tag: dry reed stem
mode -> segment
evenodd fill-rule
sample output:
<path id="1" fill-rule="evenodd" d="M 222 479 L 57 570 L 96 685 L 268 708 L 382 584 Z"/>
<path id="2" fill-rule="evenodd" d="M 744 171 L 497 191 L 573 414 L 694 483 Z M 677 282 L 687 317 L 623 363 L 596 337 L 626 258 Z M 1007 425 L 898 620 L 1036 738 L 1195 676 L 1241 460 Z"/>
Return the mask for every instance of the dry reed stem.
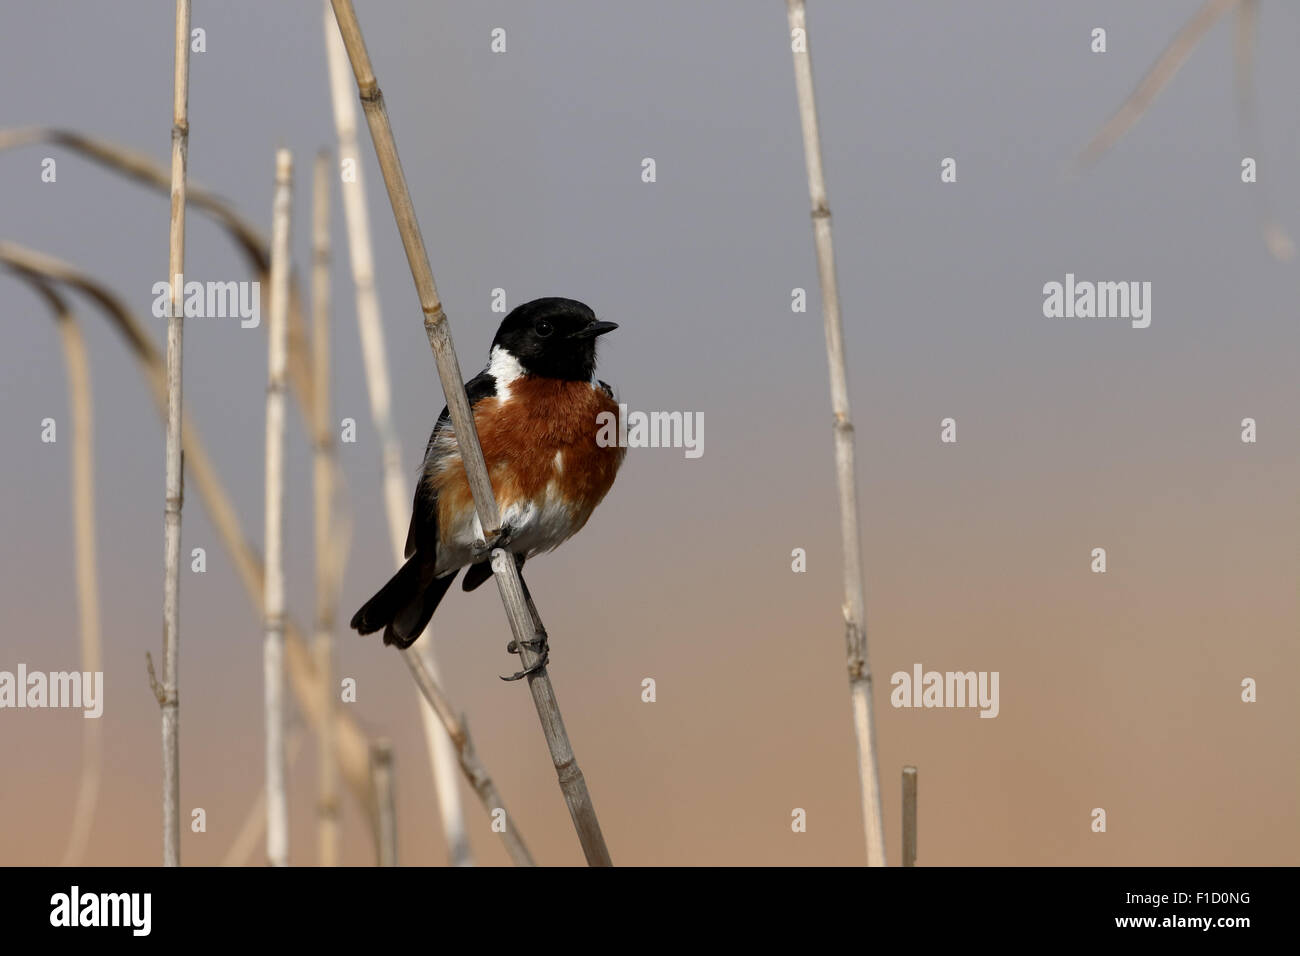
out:
<path id="1" fill-rule="evenodd" d="M 169 190 L 170 179 L 167 170 L 146 156 L 133 150 L 73 131 L 43 127 L 23 127 L 0 131 L 0 151 L 30 145 L 44 143 L 64 147 L 111 170 L 157 190 Z M 268 238 L 253 224 L 242 216 L 226 201 L 187 182 L 186 208 L 211 215 L 227 232 L 256 271 L 263 285 L 269 284 L 270 251 Z M 310 421 L 313 396 L 310 355 L 297 285 L 291 274 L 289 345 L 289 376 L 305 420 Z"/>
<path id="2" fill-rule="evenodd" d="M 902 867 L 914 867 L 917 859 L 917 769 L 913 766 L 905 766 L 902 773 Z"/>
<path id="3" fill-rule="evenodd" d="M 865 625 L 865 605 L 857 506 L 854 436 L 848 393 L 846 366 L 828 201 L 824 176 L 804 4 L 803 0 L 787 0 L 788 21 L 792 36 L 800 30 L 805 39 L 804 51 L 793 52 L 795 77 L 809 185 L 834 418 L 833 429 L 841 527 L 846 647 L 868 865 L 884 867 L 886 860 L 874 721 L 872 711 L 872 683 Z"/>
<path id="4" fill-rule="evenodd" d="M 1134 126 L 1216 21 L 1235 6 L 1236 10 L 1233 49 L 1236 102 L 1247 154 L 1255 155 L 1253 128 L 1254 94 L 1252 77 L 1258 10 L 1258 0 L 1208 0 L 1194 16 L 1186 23 L 1165 48 L 1134 91 L 1106 123 L 1071 166 L 1069 173 L 1075 174 L 1092 165 L 1130 129 Z M 1269 253 L 1280 261 L 1289 261 L 1295 255 L 1295 243 L 1287 232 L 1272 216 L 1262 181 L 1251 191 L 1258 197 L 1260 230 Z"/>
<path id="5" fill-rule="evenodd" d="M 384 104 L 350 0 L 332 0 L 333 9 L 352 67 L 378 159 L 423 312 L 425 330 L 431 346 L 487 547 L 500 537 L 500 519 L 445 314 L 440 301 Z M 545 667 L 528 675 L 528 682 L 556 770 L 557 777 L 589 865 L 612 864 L 586 783 L 577 765 Z M 513 560 L 494 560 L 493 568 L 525 669 L 538 665 L 541 659 L 527 647 L 540 636 L 531 616 L 520 599 L 523 587 Z"/>
<path id="6" fill-rule="evenodd" d="M 381 738 L 371 743 L 371 766 L 375 800 L 378 809 L 376 838 L 377 854 L 377 865 L 383 867 L 397 867 L 397 848 L 394 775 L 393 766 L 393 749 L 390 740 Z"/>
<path id="7" fill-rule="evenodd" d="M 1092 165 L 1139 120 L 1159 93 L 1186 61 L 1191 52 L 1217 20 L 1241 0 L 1206 0 L 1202 7 L 1178 32 L 1166 47 L 1132 93 L 1106 122 L 1081 153 L 1075 163 L 1076 169 L 1082 169 Z"/>
<path id="8" fill-rule="evenodd" d="M 169 308 L 166 355 L 167 400 L 165 464 L 163 648 L 163 674 L 159 696 L 162 726 L 162 841 L 164 866 L 178 866 L 180 833 L 179 806 L 179 705 L 178 694 L 181 515 L 183 501 L 182 414 L 183 315 L 182 303 L 185 242 L 186 182 L 188 155 L 188 97 L 190 34 L 190 0 L 176 0 L 170 213 L 169 228 Z"/>
<path id="9" fill-rule="evenodd" d="M 1258 0 L 1242 0 L 1237 7 L 1234 36 L 1234 80 L 1240 129 L 1245 155 L 1260 156 L 1254 113 L 1255 95 L 1253 76 L 1258 14 Z M 1260 231 L 1269 253 L 1278 261 L 1289 261 L 1295 254 L 1296 248 L 1294 240 L 1274 217 L 1265 181 L 1257 181 L 1252 190 L 1256 202 Z"/>
<path id="10" fill-rule="evenodd" d="M 356 313 L 370 410 L 381 453 L 384 500 L 390 540 L 397 568 L 404 562 L 405 524 L 409 500 L 408 477 L 402 467 L 400 445 L 391 412 L 391 388 L 379 299 L 376 288 L 363 164 L 358 150 L 356 111 L 352 98 L 347 57 L 329 1 L 323 0 L 323 18 L 329 86 L 337 137 L 340 163 L 351 162 L 353 175 L 341 185 L 349 254 L 356 297 Z M 450 740 L 450 728 L 439 725 L 435 706 L 422 697 L 419 703 L 442 825 L 452 865 L 467 866 L 473 863 L 460 793 L 456 783 L 456 759 Z M 432 641 L 422 640 L 402 653 L 409 666 L 418 666 L 428 674 L 434 688 L 442 686 Z"/>
<path id="11" fill-rule="evenodd" d="M 124 339 L 138 364 L 160 415 L 166 412 L 165 370 L 162 358 L 144 327 L 107 287 L 60 260 L 10 242 L 0 241 L 0 262 L 21 273 L 45 277 L 80 290 L 100 306 Z M 260 557 L 243 532 L 236 509 L 217 474 L 198 430 L 186 415 L 183 433 L 185 460 L 204 505 L 252 605 L 260 612 L 263 606 L 264 570 Z M 344 778 L 372 825 L 376 814 L 368 767 L 368 741 L 348 709 L 337 711 L 336 753 Z M 322 683 L 311 653 L 292 618 L 285 617 L 286 664 L 299 707 L 314 729 L 320 727 Z"/>
<path id="12" fill-rule="evenodd" d="M 267 817 L 266 806 L 266 789 L 264 785 L 259 790 L 234 840 L 219 865 L 225 867 L 246 866 L 265 834 Z M 286 747 L 288 768 L 292 769 L 299 754 L 304 736 L 301 727 L 293 727 L 290 731 Z"/>
<path id="13" fill-rule="evenodd" d="M 71 481 L 75 555 L 75 573 L 81 649 L 81 670 L 92 674 L 102 670 L 101 619 L 96 557 L 97 548 L 94 503 L 94 480 L 92 390 L 84 336 L 66 300 L 45 279 L 29 273 L 15 272 L 16 276 L 31 286 L 48 305 L 59 331 L 67 371 L 70 415 L 72 422 Z M 102 720 L 87 720 L 83 722 L 82 772 L 62 866 L 80 865 L 90 835 L 102 772 Z"/>
<path id="14" fill-rule="evenodd" d="M 534 861 L 494 782 L 477 756 L 465 717 L 458 716 L 433 678 L 423 667 L 421 657 L 404 653 L 403 658 L 410 668 L 413 678 L 432 707 L 441 723 L 446 729 L 464 775 L 490 816 L 498 809 L 505 814 L 507 824 L 501 835 L 506 851 L 516 866 L 535 866 Z"/>
<path id="15" fill-rule="evenodd" d="M 313 479 L 316 610 L 313 648 L 322 689 L 322 719 L 318 735 L 318 799 L 317 804 L 318 842 L 318 863 L 323 866 L 337 866 L 340 834 L 339 820 L 338 771 L 334 756 L 334 637 L 336 604 L 341 570 L 333 538 L 335 449 L 330 418 L 330 246 L 329 218 L 330 200 L 330 157 L 325 151 L 316 156 L 313 179 L 312 255 L 312 359 L 314 392 L 313 441 Z"/>
<path id="16" fill-rule="evenodd" d="M 285 406 L 289 277 L 291 266 L 290 238 L 292 195 L 292 160 L 289 151 L 281 148 L 276 154 L 272 236 L 271 278 L 268 339 L 268 382 L 266 402 L 265 465 L 265 503 L 264 673 L 267 810 L 267 858 L 271 866 L 288 866 L 289 843 L 284 698 L 284 502 Z"/>
<path id="17" fill-rule="evenodd" d="M 590 865 L 611 866 L 611 861 L 591 803 L 584 777 L 568 739 L 557 700 L 546 673 L 543 669 L 529 675 L 528 681 L 565 801 Z M 526 643 L 545 633 L 533 603 L 522 585 L 513 556 L 500 549 L 494 549 L 491 554 L 492 570 L 517 644 L 520 648 L 521 663 L 526 668 L 533 667 L 539 659 Z"/>

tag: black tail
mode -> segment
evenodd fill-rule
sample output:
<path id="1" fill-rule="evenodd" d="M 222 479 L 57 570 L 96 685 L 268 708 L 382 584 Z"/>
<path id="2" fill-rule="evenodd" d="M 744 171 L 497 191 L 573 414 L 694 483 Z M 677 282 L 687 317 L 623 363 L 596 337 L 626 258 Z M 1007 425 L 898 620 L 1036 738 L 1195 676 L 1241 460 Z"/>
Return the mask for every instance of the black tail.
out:
<path id="1" fill-rule="evenodd" d="M 369 634 L 384 628 L 384 643 L 407 648 L 422 634 L 442 598 L 459 573 L 455 571 L 441 577 L 434 577 L 432 562 L 426 562 L 418 552 L 408 559 L 392 578 L 352 618 L 350 626 L 362 634 Z"/>

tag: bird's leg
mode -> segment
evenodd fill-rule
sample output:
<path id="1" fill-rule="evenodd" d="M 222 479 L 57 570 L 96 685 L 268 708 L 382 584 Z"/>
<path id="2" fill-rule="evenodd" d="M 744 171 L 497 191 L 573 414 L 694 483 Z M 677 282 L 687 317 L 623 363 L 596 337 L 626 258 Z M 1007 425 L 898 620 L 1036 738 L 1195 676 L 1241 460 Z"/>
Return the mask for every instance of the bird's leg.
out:
<path id="1" fill-rule="evenodd" d="M 538 655 L 538 660 L 532 665 L 502 680 L 514 681 L 544 669 L 549 662 L 549 649 L 547 635 L 526 582 L 521 575 L 520 579 L 527 605 L 533 621 L 536 637 L 532 640 L 521 642 L 512 640 L 507 646 L 507 651 L 516 654 L 520 653 L 520 647 L 533 651 Z M 521 572 L 524 561 L 523 555 L 516 555 L 517 567 Z"/>
<path id="2" fill-rule="evenodd" d="M 507 550 L 511 542 L 514 529 L 508 524 L 503 524 L 494 540 L 476 540 L 471 544 L 470 548 L 474 563 L 489 559 L 491 551 L 498 548 Z M 516 556 L 517 564 L 522 564 L 518 556 Z"/>

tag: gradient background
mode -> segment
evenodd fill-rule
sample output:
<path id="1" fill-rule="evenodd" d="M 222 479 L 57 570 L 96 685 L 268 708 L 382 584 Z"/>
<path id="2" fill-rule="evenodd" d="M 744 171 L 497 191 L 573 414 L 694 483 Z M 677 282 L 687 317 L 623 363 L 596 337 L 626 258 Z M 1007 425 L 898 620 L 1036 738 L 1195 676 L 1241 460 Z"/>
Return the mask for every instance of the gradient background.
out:
<path id="1" fill-rule="evenodd" d="M 920 864 L 1294 864 L 1300 851 L 1297 672 L 1297 265 L 1270 259 L 1260 233 L 1262 210 L 1299 232 L 1296 8 L 1262 3 L 1255 132 L 1241 131 L 1233 97 L 1231 24 L 1218 24 L 1135 129 L 1089 174 L 1071 182 L 1061 172 L 1200 3 L 818 2 L 808 12 L 856 418 L 869 632 L 889 855 L 898 862 L 901 766 L 920 767 Z M 703 411 L 706 453 L 633 449 L 612 494 L 580 537 L 528 570 L 554 645 L 552 679 L 617 864 L 856 864 L 864 859 L 840 620 L 841 582 L 824 346 L 784 3 L 588 3 L 361 4 L 360 14 L 466 375 L 480 367 L 499 318 L 489 311 L 491 288 L 505 287 L 511 306 L 541 294 L 580 297 L 623 328 L 603 342 L 601 373 L 633 408 Z M 79 301 L 92 353 L 106 684 L 105 775 L 87 862 L 153 864 L 160 860 L 158 710 L 144 677 L 143 652 L 160 648 L 163 433 L 145 388 L 114 332 Z M 1 278 L 6 340 L 0 351 L 1 670 L 78 668 L 64 367 L 54 327 L 24 284 Z M 294 256 L 306 269 L 310 157 L 333 140 L 318 3 L 197 3 L 193 23 L 207 30 L 207 52 L 192 56 L 190 174 L 269 229 L 274 148 L 292 147 L 298 164 Z M 13 6 L 0 33 L 1 125 L 50 124 L 98 134 L 168 162 L 173 22 L 170 4 L 49 3 Z M 182 573 L 182 807 L 207 809 L 207 833 L 182 832 L 183 863 L 219 862 L 247 813 L 262 778 L 261 632 L 196 492 L 184 507 L 183 548 L 207 547 L 207 574 Z M 150 322 L 151 285 L 166 274 L 168 200 L 56 149 L 0 152 L 0 233 L 104 278 Z M 582 862 L 527 692 L 496 678 L 515 666 L 494 587 L 449 599 L 437 616 L 437 650 L 449 694 L 469 714 L 478 747 L 539 862 Z M 184 396 L 254 539 L 261 541 L 266 318 L 256 332 L 225 319 L 187 322 Z M 0 711 L 0 864 L 59 862 L 78 784 L 82 722 L 78 711 Z M 353 712 L 366 732 L 396 739 L 401 862 L 444 862 L 414 686 L 393 651 L 340 629 L 339 670 L 360 685 Z M 339 610 L 343 622 L 392 570 L 336 194 L 333 411 L 358 420 L 359 442 L 340 447 L 356 529 Z M 412 474 L 442 400 L 404 256 L 363 125 L 361 132 L 403 465 Z M 889 708 L 889 674 L 920 662 L 928 669 L 1001 671 L 1001 716 Z M 1041 286 L 1066 275 L 1153 282 L 1153 324 L 1043 318 Z M 290 417 L 289 607 L 301 622 L 312 610 L 310 455 L 296 403 Z M 251 279 L 230 242 L 204 215 L 189 217 L 187 278 Z M 292 771 L 292 862 L 314 862 L 314 744 L 309 737 Z M 507 861 L 472 795 L 465 806 L 479 863 Z M 374 861 L 363 818 L 346 799 L 344 860 Z M 1255 155 L 1261 183 L 1240 183 L 1240 158 Z M 959 444 L 940 445 L 939 421 L 957 418 Z M 44 416 L 58 418 L 62 441 L 38 441 Z M 506 27 L 509 53 L 489 53 L 489 30 Z M 1093 26 L 1108 28 L 1109 53 L 1088 51 Z M 1091 548 L 1108 548 L 1109 573 L 1089 572 Z M 58 184 L 40 182 L 42 156 L 58 159 Z M 810 290 L 807 314 L 789 311 L 794 286 Z M 958 159 L 957 184 L 938 182 L 944 156 Z M 1245 416 L 1259 421 L 1258 445 L 1239 442 Z M 1108 833 L 1090 832 L 1090 808 L 1108 810 Z M 807 548 L 808 573 L 791 574 L 791 548 Z M 642 157 L 657 159 L 658 183 L 640 182 Z M 1239 701 L 1245 676 L 1259 681 L 1258 703 Z M 808 832 L 791 833 L 791 808 L 808 810 Z M 657 679 L 658 703 L 640 702 L 643 677 Z"/>

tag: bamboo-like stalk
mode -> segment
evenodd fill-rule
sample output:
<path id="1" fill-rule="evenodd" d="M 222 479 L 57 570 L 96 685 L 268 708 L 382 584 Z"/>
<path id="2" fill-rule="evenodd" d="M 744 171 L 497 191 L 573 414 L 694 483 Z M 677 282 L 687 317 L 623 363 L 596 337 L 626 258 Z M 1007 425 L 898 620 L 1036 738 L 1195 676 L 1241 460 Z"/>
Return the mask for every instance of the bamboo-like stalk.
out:
<path id="1" fill-rule="evenodd" d="M 528 676 L 529 683 L 565 801 L 590 865 L 612 865 L 583 777 L 567 735 L 552 686 L 544 668 Z M 546 635 L 540 617 L 519 575 L 514 557 L 501 549 L 492 549 L 491 560 L 494 576 L 524 667 L 531 668 L 538 662 L 538 657 L 526 644 Z"/>
<path id="2" fill-rule="evenodd" d="M 268 383 L 266 404 L 265 481 L 265 535 L 266 581 L 264 597 L 264 658 L 267 813 L 267 856 L 271 866 L 287 866 L 289 849 L 284 699 L 284 567 L 283 563 L 285 408 L 292 187 L 292 160 L 289 151 L 281 148 L 276 154 L 272 233 L 271 281 L 268 338 Z"/>
<path id="3" fill-rule="evenodd" d="M 61 297 L 55 297 L 61 306 L 57 312 L 68 374 L 69 404 L 72 414 L 73 515 L 76 543 L 76 576 L 81 637 L 81 670 L 92 675 L 102 670 L 102 657 L 99 589 L 97 575 L 94 494 L 93 421 L 90 375 L 85 343 L 79 324 L 62 303 Z M 79 865 L 88 841 L 98 796 L 102 767 L 102 720 L 83 720 L 83 764 L 78 796 L 63 865 Z"/>
<path id="4" fill-rule="evenodd" d="M 1196 46 L 1218 19 L 1243 0 L 1208 0 L 1178 32 L 1166 47 L 1132 93 L 1111 116 L 1084 149 L 1074 163 L 1077 170 L 1090 166 L 1129 130 L 1137 123 L 1155 98 L 1185 62 Z"/>
<path id="5" fill-rule="evenodd" d="M 164 555 L 164 601 L 163 676 L 161 686 L 163 785 L 162 789 L 164 866 L 179 866 L 180 823 L 179 818 L 179 714 L 178 685 L 179 641 L 179 593 L 182 493 L 182 424 L 183 288 L 188 130 L 188 95 L 190 35 L 190 0 L 176 0 L 170 215 L 169 232 L 169 316 L 167 330 L 167 389 L 168 399 L 165 462 Z"/>
<path id="6" fill-rule="evenodd" d="M 340 163 L 351 161 L 354 176 L 342 183 L 343 206 L 356 299 L 356 312 L 371 415 L 381 451 L 385 510 L 396 568 L 404 562 L 405 522 L 409 498 L 398 437 L 391 413 L 391 388 L 379 299 L 376 289 L 365 183 L 357 138 L 356 110 L 350 92 L 347 56 L 328 0 L 323 0 L 324 24 L 328 74 Z M 419 703 L 442 824 L 452 865 L 465 867 L 473 862 L 455 770 L 456 759 L 450 738 L 450 727 L 439 726 L 434 706 L 424 698 Z M 436 687 L 442 684 L 431 641 L 421 640 L 403 653 L 405 657 L 415 656 Z"/>
<path id="7" fill-rule="evenodd" d="M 259 845 L 263 845 L 267 822 L 266 801 L 266 789 L 264 784 L 259 790 L 234 840 L 219 865 L 225 867 L 234 867 L 246 865 Z M 301 727 L 295 727 L 290 730 L 287 743 L 287 766 L 292 769 L 300 751 L 303 738 Z"/>
<path id="8" fill-rule="evenodd" d="M 330 415 L 330 169 L 330 157 L 324 150 L 316 156 L 313 179 L 312 339 L 314 400 L 313 433 L 314 540 L 315 546 L 316 598 L 314 649 L 322 691 L 322 720 L 318 736 L 318 863 L 323 866 L 338 865 L 339 827 L 338 771 L 334 756 L 334 629 L 339 570 L 332 538 L 332 518 L 334 499 L 334 446 Z"/>
<path id="9" fill-rule="evenodd" d="M 370 407 L 381 451 L 384 501 L 396 558 L 400 564 L 404 559 L 405 520 L 410 502 L 407 480 L 403 474 L 401 448 L 391 412 L 391 387 L 381 309 L 376 287 L 368 205 L 366 197 L 364 169 L 358 145 L 355 103 L 350 94 L 347 57 L 329 1 L 323 0 L 328 74 L 340 163 L 351 161 L 354 179 L 342 183 L 341 189 L 350 263 L 355 291 L 358 328 Z"/>
<path id="10" fill-rule="evenodd" d="M 93 424 L 91 380 L 82 330 L 65 298 L 46 280 L 30 273 L 16 272 L 47 304 L 59 330 L 67 374 L 72 432 L 71 473 L 77 600 L 80 627 L 81 671 L 93 674 L 101 670 L 102 654 L 94 497 Z M 102 720 L 83 720 L 82 772 L 62 866 L 79 866 L 87 844 L 97 802 L 102 769 Z"/>
<path id="11" fill-rule="evenodd" d="M 1253 77 L 1259 0 L 1241 0 L 1236 9 L 1233 51 L 1234 73 L 1238 121 L 1245 156 L 1259 156 L 1259 142 L 1255 119 L 1255 94 Z M 1274 216 L 1266 181 L 1257 181 L 1251 191 L 1255 198 L 1262 237 L 1270 254 L 1280 261 L 1288 261 L 1296 254 L 1295 242 Z"/>
<path id="12" fill-rule="evenodd" d="M 263 570 L 259 557 L 240 529 L 237 514 L 197 437 L 187 418 L 185 427 L 186 461 L 252 603 L 261 611 Z M 41 143 L 58 146 L 154 189 L 167 190 L 169 183 L 167 172 L 149 157 L 119 145 L 74 131 L 47 127 L 23 127 L 0 131 L 0 151 Z M 76 286 L 96 300 L 125 336 L 158 401 L 161 394 L 154 382 L 154 359 L 161 378 L 161 364 L 150 342 L 124 306 L 103 288 L 58 260 L 7 243 L 1 256 Z M 505 807 L 488 773 L 474 751 L 467 727 L 417 660 L 405 654 L 405 661 L 449 732 L 467 780 L 489 810 Z M 265 281 L 269 272 L 269 241 L 253 224 L 217 195 L 190 187 L 187 206 L 211 215 L 229 234 Z M 339 711 L 342 728 L 337 751 L 349 787 L 370 817 L 374 815 L 367 774 L 361 775 L 367 753 L 361 731 L 347 711 Z M 319 711 L 315 688 L 320 684 L 294 623 L 288 619 L 286 633 L 287 660 L 297 700 L 316 723 Z M 298 298 L 295 286 L 290 298 L 289 369 L 296 396 L 306 416 L 312 416 L 313 396 L 310 361 L 305 359 Z M 502 837 L 513 860 L 520 865 L 533 864 L 522 842 L 516 838 L 513 825 Z"/>
<path id="13" fill-rule="evenodd" d="M 804 1 L 787 0 L 788 22 L 792 36 L 801 30 L 805 41 L 803 50 L 794 50 L 794 70 L 808 177 L 834 418 L 833 429 L 841 526 L 846 647 L 868 865 L 884 866 L 886 860 L 872 701 L 872 680 L 867 649 L 864 594 L 857 508 L 854 438 L 847 384 L 847 376 L 828 200 L 823 169 Z"/>
<path id="14" fill-rule="evenodd" d="M 1074 176 L 1094 164 L 1139 121 L 1218 19 L 1236 8 L 1233 49 L 1235 90 L 1238 115 L 1247 155 L 1256 155 L 1253 122 L 1254 101 L 1252 76 L 1258 0 L 1207 0 L 1199 10 L 1180 28 L 1130 95 L 1103 125 L 1070 166 L 1068 172 Z M 1270 254 L 1280 261 L 1289 261 L 1296 252 L 1295 242 L 1272 214 L 1264 186 L 1262 181 L 1250 191 L 1257 197 L 1261 234 Z"/>
<path id="15" fill-rule="evenodd" d="M 138 364 L 160 416 L 166 416 L 166 378 L 164 362 L 145 327 L 108 288 L 62 261 L 10 242 L 0 241 L 0 262 L 19 273 L 44 277 L 75 288 L 93 299 L 122 336 Z M 183 430 L 185 464 L 252 606 L 262 614 L 265 573 L 260 556 L 242 529 L 237 512 L 214 467 L 198 430 L 186 415 Z M 343 777 L 372 825 L 376 814 L 368 769 L 368 741 L 349 709 L 340 709 L 336 714 L 336 753 Z M 286 662 L 299 708 L 314 729 L 320 727 L 322 688 L 312 655 L 295 621 L 285 616 Z"/>
<path id="16" fill-rule="evenodd" d="M 462 375 L 396 147 L 391 125 L 350 0 L 332 0 L 333 8 L 352 67 L 378 159 L 423 312 L 426 335 L 430 343 L 487 547 L 493 545 L 501 534 L 499 513 L 463 382 Z M 564 796 L 589 865 L 612 865 L 586 783 L 574 757 L 546 669 L 541 667 L 528 675 L 528 682 Z M 507 599 L 506 610 L 526 670 L 541 664 L 539 656 L 528 648 L 540 635 L 524 605 Z M 493 560 L 493 569 L 503 598 L 522 594 L 522 585 L 514 560 Z"/>
<path id="17" fill-rule="evenodd" d="M 21 274 L 39 275 L 67 284 L 87 294 L 102 307 L 116 329 L 123 335 L 145 378 L 160 415 L 165 415 L 166 393 L 164 362 L 146 331 L 115 295 L 98 283 L 59 260 L 7 242 L 0 242 L 0 261 Z M 235 509 L 217 474 L 197 429 L 186 415 L 183 432 L 185 460 L 202 499 L 254 607 L 261 613 L 263 606 L 264 570 L 260 557 L 243 532 Z M 349 711 L 339 711 L 336 753 L 348 783 L 369 819 L 375 817 L 368 768 L 368 743 Z M 287 660 L 299 705 L 315 727 L 319 725 L 321 688 L 312 658 L 294 621 L 286 617 Z"/>
<path id="18" fill-rule="evenodd" d="M 47 127 L 23 127 L 0 130 L 0 151 L 35 144 L 57 145 L 156 190 L 170 191 L 170 175 L 168 170 L 145 155 L 122 146 L 74 131 Z M 226 201 L 214 194 L 198 188 L 187 180 L 186 208 L 210 215 L 224 228 L 257 273 L 257 277 L 264 287 L 269 284 L 270 252 L 269 239 L 250 221 L 242 216 Z M 304 419 L 310 422 L 313 391 L 307 333 L 296 282 L 291 275 L 288 369 L 295 396 L 304 412 Z"/>
<path id="19" fill-rule="evenodd" d="M 397 848 L 394 775 L 393 768 L 393 750 L 390 740 L 381 738 L 371 744 L 371 763 L 375 800 L 378 809 L 376 842 L 377 850 L 377 865 L 384 867 L 397 867 Z"/>
<path id="20" fill-rule="evenodd" d="M 501 836 L 508 854 L 516 866 L 535 866 L 534 862 L 495 784 L 477 756 L 465 718 L 457 715 L 428 671 L 424 669 L 422 659 L 417 655 L 404 653 L 403 657 L 425 698 L 435 710 L 438 718 L 447 731 L 465 777 L 490 815 L 499 809 L 506 814 L 507 825 Z"/>
<path id="21" fill-rule="evenodd" d="M 41 144 L 57 146 L 155 190 L 166 191 L 170 188 L 169 172 L 148 156 L 130 148 L 73 130 L 50 127 L 31 126 L 0 129 L 0 151 Z M 228 234 L 265 284 L 269 283 L 269 239 L 256 225 L 242 215 L 226 200 L 189 182 L 187 186 L 187 208 L 210 215 Z M 295 396 L 307 420 L 311 420 L 314 391 L 306 330 L 296 280 L 291 274 L 288 374 Z M 400 447 L 397 459 L 400 468 Z"/>
<path id="22" fill-rule="evenodd" d="M 914 867 L 917 856 L 917 769 L 913 766 L 905 766 L 902 772 L 902 867 Z"/>

